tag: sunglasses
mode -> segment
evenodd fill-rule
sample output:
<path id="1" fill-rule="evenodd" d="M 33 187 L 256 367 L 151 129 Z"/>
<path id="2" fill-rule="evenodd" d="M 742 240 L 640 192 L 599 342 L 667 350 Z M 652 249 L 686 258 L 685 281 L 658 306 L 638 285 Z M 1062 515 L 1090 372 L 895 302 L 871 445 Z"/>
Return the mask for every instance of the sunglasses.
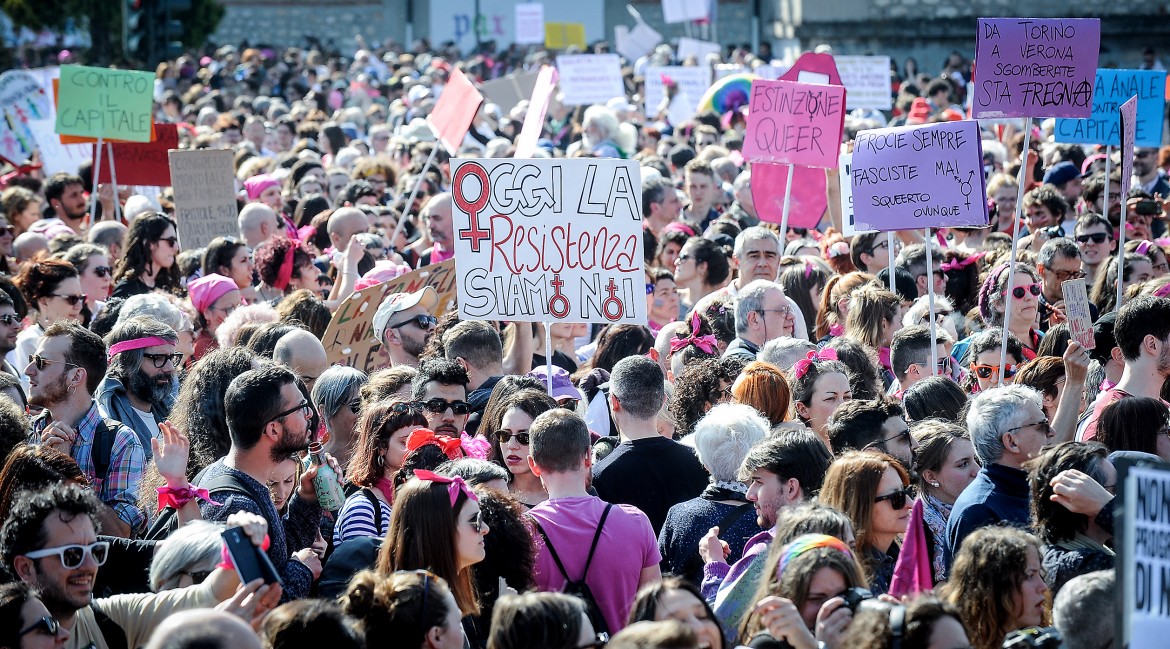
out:
<path id="1" fill-rule="evenodd" d="M 158 241 L 163 242 L 167 242 L 172 248 L 177 247 L 179 239 L 176 235 L 172 237 L 167 237 L 158 239 Z"/>
<path id="2" fill-rule="evenodd" d="M 88 297 L 84 294 L 65 295 L 57 294 L 51 294 L 51 296 L 60 298 L 67 302 L 71 306 L 76 306 L 84 302 Z"/>
<path id="3" fill-rule="evenodd" d="M 557 400 L 558 407 L 576 411 L 581 400 L 571 397 L 566 397 L 564 398 L 558 398 Z"/>
<path id="4" fill-rule="evenodd" d="M 998 377 L 1000 367 L 997 365 L 981 365 L 972 364 L 971 369 L 979 378 L 986 379 Z M 1016 365 L 1008 364 L 1004 368 L 1004 378 L 1012 378 L 1016 372 Z"/>
<path id="5" fill-rule="evenodd" d="M 18 637 L 22 638 L 30 633 L 39 632 L 49 636 L 56 636 L 59 630 L 60 626 L 59 622 L 52 616 L 44 616 L 39 619 L 18 633 Z"/>
<path id="6" fill-rule="evenodd" d="M 420 402 L 395 402 L 390 406 L 390 410 L 393 414 L 400 415 L 410 412 L 421 413 L 424 405 Z"/>
<path id="7" fill-rule="evenodd" d="M 99 278 L 105 278 L 109 276 L 112 272 L 112 267 L 108 266 L 97 266 L 92 269 L 94 275 Z"/>
<path id="8" fill-rule="evenodd" d="M 483 525 L 482 514 L 482 510 L 476 512 L 474 517 L 469 519 L 468 521 L 472 526 L 473 530 L 477 533 L 481 532 Z"/>
<path id="9" fill-rule="evenodd" d="M 874 500 L 875 504 L 884 501 L 889 501 L 894 510 L 901 510 L 906 507 L 908 499 L 913 499 L 916 494 L 915 490 L 911 487 L 907 486 L 902 489 L 886 495 L 876 497 Z"/>
<path id="10" fill-rule="evenodd" d="M 1104 244 L 1108 237 L 1108 233 L 1092 233 L 1094 234 L 1077 235 L 1075 238 L 1078 243 L 1085 244 L 1089 243 L 1091 241 L 1095 244 Z"/>
<path id="11" fill-rule="evenodd" d="M 495 436 L 499 444 L 503 445 L 508 443 L 508 441 L 514 437 L 522 446 L 529 446 L 531 439 L 529 433 L 513 433 L 507 430 L 496 431 Z"/>
<path id="12" fill-rule="evenodd" d="M 426 314 L 421 314 L 397 324 L 390 325 L 390 328 L 395 329 L 405 326 L 409 324 L 414 324 L 421 329 L 428 329 L 437 325 L 438 319 L 432 315 Z"/>
<path id="13" fill-rule="evenodd" d="M 454 401 L 450 401 L 440 398 L 434 398 L 420 403 L 425 409 L 435 414 L 444 414 L 449 408 L 456 416 L 461 416 L 468 415 L 471 410 L 471 404 L 465 401 L 458 400 Z"/>
<path id="14" fill-rule="evenodd" d="M 7 326 L 11 326 L 20 322 L 20 318 L 14 314 L 6 314 L 1 316 L 0 317 L 0 323 L 1 323 Z"/>
<path id="15" fill-rule="evenodd" d="M 103 565 L 108 557 L 110 543 L 105 541 L 98 541 L 88 545 L 74 544 L 28 552 L 24 556 L 33 559 L 39 559 L 57 555 L 65 569 L 76 569 L 83 564 L 87 555 L 92 557 L 98 566 Z"/>
<path id="16" fill-rule="evenodd" d="M 55 363 L 61 363 L 78 369 L 81 366 L 61 360 L 47 359 L 36 354 L 29 355 L 29 363 L 35 365 L 38 371 L 44 371 L 47 365 Z"/>
<path id="17" fill-rule="evenodd" d="M 1046 419 L 1044 419 L 1039 421 L 1007 429 L 1003 432 L 1012 432 L 1032 427 L 1036 427 L 1037 431 L 1047 436 L 1051 434 L 1052 428 L 1051 430 L 1050 422 Z"/>
<path id="18" fill-rule="evenodd" d="M 167 362 L 170 361 L 174 367 L 178 367 L 183 362 L 184 354 L 176 352 L 172 354 L 163 354 L 143 353 L 144 359 L 150 360 L 156 369 L 160 369 L 166 366 Z"/>
<path id="19" fill-rule="evenodd" d="M 1080 270 L 1074 270 L 1070 271 L 1052 271 L 1057 278 L 1061 282 L 1079 279 L 1086 277 L 1086 273 Z"/>
<path id="20" fill-rule="evenodd" d="M 0 235 L 14 235 L 15 231 L 14 227 L 10 225 L 0 225 Z"/>
<path id="21" fill-rule="evenodd" d="M 1042 283 L 1034 283 L 1027 286 L 1018 286 L 1012 289 L 1012 294 L 1015 299 L 1023 299 L 1027 293 L 1031 293 L 1034 296 L 1039 296 L 1042 290 Z"/>

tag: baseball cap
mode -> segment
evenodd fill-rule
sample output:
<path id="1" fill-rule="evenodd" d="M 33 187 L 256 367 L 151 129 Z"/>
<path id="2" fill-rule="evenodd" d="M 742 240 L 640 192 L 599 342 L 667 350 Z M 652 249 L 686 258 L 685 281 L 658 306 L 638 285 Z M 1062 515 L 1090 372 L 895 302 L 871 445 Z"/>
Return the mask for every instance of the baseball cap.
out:
<path id="1" fill-rule="evenodd" d="M 572 384 L 569 374 L 563 367 L 553 365 L 552 370 L 552 389 L 549 394 L 553 399 L 568 398 L 583 400 L 584 396 L 582 392 Z M 538 379 L 544 387 L 548 385 L 547 365 L 540 365 L 529 372 L 527 376 Z"/>
<path id="2" fill-rule="evenodd" d="M 1063 161 L 1056 164 L 1046 171 L 1043 178 L 1043 183 L 1059 186 L 1064 184 L 1080 176 L 1080 171 L 1071 161 Z"/>
<path id="3" fill-rule="evenodd" d="M 371 334 L 377 342 L 382 342 L 384 332 L 393 316 L 400 312 L 421 304 L 428 312 L 433 314 L 439 303 L 439 297 L 434 287 L 426 286 L 418 291 L 411 293 L 397 293 L 387 296 L 382 302 L 374 316 Z"/>

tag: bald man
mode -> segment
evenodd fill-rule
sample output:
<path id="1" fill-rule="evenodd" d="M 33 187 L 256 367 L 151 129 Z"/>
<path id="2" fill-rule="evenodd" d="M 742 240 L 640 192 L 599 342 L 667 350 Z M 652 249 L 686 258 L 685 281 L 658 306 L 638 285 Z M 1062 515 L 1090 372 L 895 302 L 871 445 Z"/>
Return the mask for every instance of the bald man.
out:
<path id="1" fill-rule="evenodd" d="M 211 609 L 195 609 L 175 613 L 166 618 L 155 630 L 146 646 L 146 649 L 261 649 L 262 645 L 257 635 L 250 626 L 239 617 L 228 613 Z"/>
<path id="2" fill-rule="evenodd" d="M 435 195 L 427 202 L 422 212 L 433 246 L 424 253 L 420 262 L 420 267 L 430 264 L 439 263 L 453 257 L 453 244 L 454 236 L 452 214 L 452 198 L 450 193 L 444 192 Z"/>
<path id="3" fill-rule="evenodd" d="M 273 353 L 273 360 L 291 369 L 305 384 L 307 388 L 311 391 L 317 379 L 329 366 L 327 355 L 322 343 L 309 331 L 302 329 L 297 329 L 282 336 L 275 346 Z"/>
<path id="4" fill-rule="evenodd" d="M 367 231 L 370 225 L 369 219 L 365 213 L 358 208 L 344 207 L 336 210 L 330 217 L 327 223 L 327 228 L 333 248 L 338 251 L 345 251 L 353 235 Z"/>
<path id="5" fill-rule="evenodd" d="M 284 230 L 280 228 L 280 222 L 276 213 L 272 208 L 260 203 L 250 203 L 241 210 L 237 220 L 240 236 L 249 248 L 254 249 L 263 243 L 277 236 L 285 236 Z"/>
<path id="6" fill-rule="evenodd" d="M 122 255 L 124 238 L 128 227 L 117 221 L 100 221 L 91 227 L 86 238 L 89 242 L 108 250 L 111 266 L 115 265 Z"/>
<path id="7" fill-rule="evenodd" d="M 13 255 L 18 263 L 30 260 L 40 252 L 47 252 L 49 248 L 48 240 L 43 234 L 31 232 L 25 232 L 16 237 L 13 243 Z"/>

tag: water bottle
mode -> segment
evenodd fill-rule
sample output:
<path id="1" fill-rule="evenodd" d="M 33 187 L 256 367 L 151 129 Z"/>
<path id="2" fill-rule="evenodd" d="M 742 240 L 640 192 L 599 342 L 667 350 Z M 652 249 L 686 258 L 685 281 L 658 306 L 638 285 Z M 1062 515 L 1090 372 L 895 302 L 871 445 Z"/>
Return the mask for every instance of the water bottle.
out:
<path id="1" fill-rule="evenodd" d="M 314 488 L 320 505 L 325 511 L 336 512 L 342 507 L 345 497 L 339 477 L 331 465 L 326 461 L 322 443 L 314 442 L 308 446 L 310 466 L 317 466 L 317 472 L 313 480 Z"/>

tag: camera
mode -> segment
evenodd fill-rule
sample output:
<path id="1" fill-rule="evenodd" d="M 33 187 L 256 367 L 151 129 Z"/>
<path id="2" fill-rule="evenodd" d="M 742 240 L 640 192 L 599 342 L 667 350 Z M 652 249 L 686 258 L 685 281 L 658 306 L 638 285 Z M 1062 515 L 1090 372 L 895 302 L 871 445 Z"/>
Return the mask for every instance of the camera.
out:
<path id="1" fill-rule="evenodd" d="M 1134 212 L 1139 215 L 1159 215 L 1161 212 L 1161 207 L 1158 201 L 1154 199 L 1141 199 L 1134 204 Z"/>
<path id="2" fill-rule="evenodd" d="M 1044 233 L 1047 238 L 1052 239 L 1066 237 L 1065 232 L 1060 225 L 1057 225 L 1039 229 L 1039 231 Z"/>
<path id="3" fill-rule="evenodd" d="M 1062 634 L 1054 627 L 1029 627 L 1008 634 L 1001 646 L 1005 649 L 1023 649 L 1027 648 L 1058 649 L 1062 646 Z"/>
<path id="4" fill-rule="evenodd" d="M 839 596 L 844 600 L 846 605 L 853 614 L 857 612 L 858 607 L 863 601 L 873 599 L 874 595 L 870 590 L 859 587 L 854 587 L 848 589 Z"/>

